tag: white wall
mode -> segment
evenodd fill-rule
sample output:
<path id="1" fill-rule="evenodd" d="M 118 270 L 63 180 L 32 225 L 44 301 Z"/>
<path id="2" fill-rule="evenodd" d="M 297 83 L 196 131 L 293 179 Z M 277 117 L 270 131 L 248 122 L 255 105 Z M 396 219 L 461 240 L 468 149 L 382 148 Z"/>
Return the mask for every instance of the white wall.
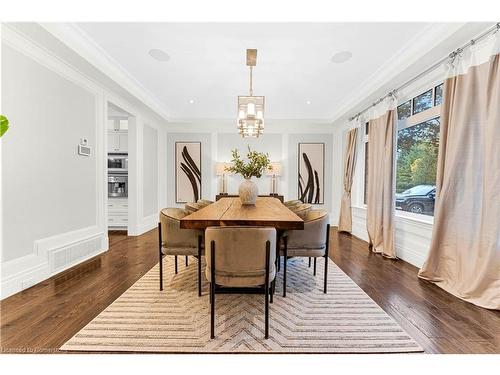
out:
<path id="1" fill-rule="evenodd" d="M 268 119 L 266 126 L 266 130 L 260 138 L 243 138 L 238 134 L 235 126 L 231 121 L 223 120 L 195 120 L 185 123 L 172 123 L 167 126 L 167 176 L 168 182 L 167 203 L 169 207 L 182 207 L 183 204 L 175 204 L 175 141 L 201 141 L 203 158 L 202 163 L 202 198 L 214 200 L 215 196 L 221 189 L 221 178 L 215 175 L 215 162 L 231 161 L 231 150 L 236 148 L 244 155 L 249 144 L 253 150 L 269 153 L 271 161 L 281 161 L 283 165 L 283 176 L 278 177 L 278 193 L 283 194 L 287 200 L 297 198 L 297 165 L 298 161 L 297 152 L 299 142 L 325 142 L 325 204 L 317 207 L 327 209 L 330 213 L 330 221 L 335 226 L 338 221 L 338 208 L 340 200 L 338 189 L 332 181 L 337 181 L 341 173 L 339 160 L 333 160 L 333 149 L 341 146 L 341 138 L 336 134 L 340 131 L 327 123 L 319 123 L 314 120 L 276 120 Z M 271 178 L 266 175 L 256 181 L 260 194 L 269 194 L 271 187 Z M 241 180 L 240 176 L 227 176 L 227 190 L 229 194 L 237 194 L 238 187 Z"/>
<path id="2" fill-rule="evenodd" d="M 2 255 L 1 294 L 3 298 L 26 288 L 108 249 L 106 218 L 107 186 L 105 145 L 107 140 L 106 120 L 108 100 L 132 114 L 129 131 L 132 159 L 131 181 L 134 186 L 131 193 L 132 234 L 139 234 L 156 226 L 158 209 L 161 200 L 158 192 L 166 189 L 160 185 L 166 179 L 158 176 L 160 149 L 167 147 L 158 136 L 162 123 L 155 114 L 109 90 L 107 86 L 84 75 L 49 48 L 44 48 L 27 37 L 16 27 L 2 24 L 2 113 L 9 116 L 11 127 L 1 140 L 2 194 Z M 80 138 L 87 138 L 93 155 L 88 157 L 76 155 Z"/>
<path id="3" fill-rule="evenodd" d="M 82 137 L 87 138 L 95 152 L 98 103 L 96 93 L 54 72 L 2 42 L 2 112 L 8 114 L 12 125 L 8 133 L 2 139 L 3 221 L 6 227 L 3 233 L 3 248 L 2 261 L 8 261 L 32 253 L 34 240 L 96 225 L 97 210 L 96 205 L 97 196 L 96 185 L 97 158 L 95 153 L 88 157 L 77 155 L 77 147 Z"/>
<path id="4" fill-rule="evenodd" d="M 146 217 L 153 215 L 157 216 L 158 212 L 158 131 L 154 128 L 144 124 L 143 131 L 143 163 L 142 167 L 143 173 L 143 182 L 144 186 L 143 191 L 143 216 Z"/>
<path id="5" fill-rule="evenodd" d="M 238 149 L 240 155 L 244 157 L 248 150 L 248 145 L 253 150 L 260 152 L 265 152 L 269 154 L 271 161 L 283 161 L 283 138 L 282 134 L 265 134 L 258 138 L 242 138 L 235 130 L 231 133 L 221 133 L 217 134 L 217 152 L 216 161 L 231 161 L 231 150 Z M 226 180 L 227 182 L 227 190 L 229 194 L 237 194 L 239 185 L 244 179 L 239 175 L 228 175 Z M 259 194 L 269 194 L 271 191 L 271 177 L 264 175 L 258 179 L 252 179 L 256 182 L 259 189 Z M 283 182 L 277 187 L 280 193 L 284 193 Z M 282 182 L 284 178 L 280 177 L 277 182 Z M 218 178 L 219 186 L 222 178 Z M 287 169 L 283 168 L 283 173 Z M 212 174 L 214 173 L 212 169 Z"/>

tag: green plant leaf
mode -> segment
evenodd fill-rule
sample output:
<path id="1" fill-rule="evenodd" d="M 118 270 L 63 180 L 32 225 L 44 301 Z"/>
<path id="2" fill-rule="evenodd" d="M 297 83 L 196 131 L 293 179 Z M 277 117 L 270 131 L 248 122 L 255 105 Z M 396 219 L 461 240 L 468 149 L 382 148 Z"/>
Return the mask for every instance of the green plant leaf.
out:
<path id="1" fill-rule="evenodd" d="M 7 118 L 3 115 L 0 115 L 0 137 L 3 136 L 8 129 L 9 127 L 9 122 Z"/>
<path id="2" fill-rule="evenodd" d="M 230 167 L 226 167 L 226 171 L 235 173 L 240 174 L 245 178 L 249 178 L 254 177 L 260 178 L 265 170 L 269 168 L 270 164 L 270 160 L 268 154 L 261 153 L 251 150 L 248 145 L 248 152 L 245 161 L 241 159 L 237 149 L 232 150 L 232 155 L 233 159 L 231 161 L 232 165 Z"/>

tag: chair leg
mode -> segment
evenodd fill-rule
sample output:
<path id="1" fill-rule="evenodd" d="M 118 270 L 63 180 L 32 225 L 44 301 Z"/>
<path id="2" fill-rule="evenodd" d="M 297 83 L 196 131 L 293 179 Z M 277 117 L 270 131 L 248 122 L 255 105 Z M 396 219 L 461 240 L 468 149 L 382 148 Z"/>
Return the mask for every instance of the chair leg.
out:
<path id="1" fill-rule="evenodd" d="M 280 265 L 281 261 L 280 256 L 280 238 L 279 234 L 277 234 L 276 239 L 276 260 L 277 272 L 281 271 L 280 270 Z"/>
<path id="2" fill-rule="evenodd" d="M 211 250 L 210 248 L 211 254 L 211 292 L 210 290 L 211 296 L 211 339 L 215 339 L 215 242 L 211 240 Z"/>
<path id="3" fill-rule="evenodd" d="M 163 289 L 163 266 L 162 261 L 163 257 L 162 250 L 162 240 L 161 227 L 161 223 L 158 223 L 158 229 L 159 249 L 159 288 L 161 292 Z"/>
<path id="4" fill-rule="evenodd" d="M 311 257 L 309 257 L 308 260 L 308 266 L 310 269 L 311 265 Z"/>
<path id="5" fill-rule="evenodd" d="M 177 255 L 175 255 L 174 258 L 174 266 L 175 274 L 179 273 L 178 272 L 178 262 Z"/>
<path id="6" fill-rule="evenodd" d="M 270 297 L 270 303 L 273 303 L 273 299 L 275 287 L 275 279 L 274 279 L 271 284 Z"/>
<path id="7" fill-rule="evenodd" d="M 265 286 L 265 339 L 268 339 L 269 335 L 269 278 L 270 256 L 270 243 L 268 240 L 266 243 L 266 265 Z"/>
<path id="8" fill-rule="evenodd" d="M 202 235 L 198 236 L 198 295 L 200 298 L 201 294 L 201 267 L 202 257 L 201 253 L 202 239 Z"/>
<path id="9" fill-rule="evenodd" d="M 185 256 L 185 265 L 187 268 L 188 264 L 188 256 Z"/>
<path id="10" fill-rule="evenodd" d="M 288 257 L 287 248 L 287 237 L 284 237 L 284 260 L 283 265 L 284 263 L 283 274 L 283 297 L 286 297 L 286 293 L 287 275 L 287 261 Z"/>
<path id="11" fill-rule="evenodd" d="M 327 291 L 327 280 L 328 270 L 329 250 L 329 238 L 330 228 L 330 224 L 327 224 L 327 228 L 326 243 L 325 253 L 324 258 L 325 256 L 324 275 L 324 292 L 326 295 Z"/>

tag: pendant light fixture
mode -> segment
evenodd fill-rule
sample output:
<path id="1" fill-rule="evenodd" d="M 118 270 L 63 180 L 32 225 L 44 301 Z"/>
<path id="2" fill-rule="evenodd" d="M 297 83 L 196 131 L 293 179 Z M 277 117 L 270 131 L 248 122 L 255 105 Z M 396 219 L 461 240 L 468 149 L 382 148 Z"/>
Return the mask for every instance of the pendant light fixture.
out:
<path id="1" fill-rule="evenodd" d="M 247 65 L 250 69 L 250 96 L 238 96 L 238 114 L 237 127 L 241 136 L 243 137 L 258 137 L 263 133 L 264 125 L 264 96 L 253 96 L 253 77 L 252 75 L 254 66 L 256 66 L 257 53 L 257 49 L 247 49 Z"/>

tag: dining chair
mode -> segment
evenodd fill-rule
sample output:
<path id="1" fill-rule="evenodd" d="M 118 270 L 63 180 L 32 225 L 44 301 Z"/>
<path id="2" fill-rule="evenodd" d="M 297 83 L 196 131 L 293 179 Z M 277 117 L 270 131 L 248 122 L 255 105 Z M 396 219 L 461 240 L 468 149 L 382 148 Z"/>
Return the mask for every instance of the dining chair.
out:
<path id="1" fill-rule="evenodd" d="M 177 256 L 185 256 L 186 262 L 186 267 L 188 264 L 188 256 L 194 256 L 198 258 L 198 295 L 201 296 L 201 264 L 204 247 L 203 240 L 203 231 L 190 229 L 180 229 L 180 219 L 190 213 L 182 208 L 166 208 L 160 211 L 160 221 L 158 225 L 159 245 L 160 290 L 163 290 L 163 264 L 162 260 L 164 255 L 174 255 L 174 266 L 175 274 L 178 274 Z"/>
<path id="2" fill-rule="evenodd" d="M 307 214 L 312 208 L 312 204 L 306 203 L 304 203 L 299 205 L 290 207 L 291 210 L 296 214 L 303 219 L 305 218 Z"/>
<path id="3" fill-rule="evenodd" d="M 324 270 L 324 293 L 327 293 L 328 251 L 329 253 L 329 236 L 330 228 L 328 212 L 321 209 L 319 210 L 311 210 L 306 213 L 304 217 L 304 230 L 290 230 L 285 232 L 282 237 L 283 241 L 280 245 L 281 250 L 280 255 L 284 256 L 283 272 L 283 296 L 286 297 L 287 269 L 287 263 L 288 257 L 305 257 L 314 258 L 314 269 L 313 274 L 316 275 L 316 261 L 317 257 L 324 257 L 325 261 Z"/>
<path id="4" fill-rule="evenodd" d="M 205 207 L 213 203 L 214 203 L 214 201 L 203 199 L 198 199 L 198 201 L 196 203 L 203 205 Z"/>
<path id="5" fill-rule="evenodd" d="M 215 338 L 215 293 L 263 293 L 265 297 L 265 339 L 269 337 L 269 302 L 273 303 L 273 295 L 275 287 L 275 278 L 276 274 L 275 259 L 276 254 L 274 250 L 276 245 L 276 232 L 275 228 L 253 227 L 207 227 L 205 234 L 206 260 L 206 276 L 210 283 L 211 325 L 211 338 Z"/>
<path id="6" fill-rule="evenodd" d="M 187 202 L 185 205 L 184 209 L 190 212 L 188 213 L 192 213 L 197 211 L 207 206 L 200 203 L 194 202 Z"/>
<path id="7" fill-rule="evenodd" d="M 292 200 L 286 201 L 285 200 L 284 205 L 288 207 L 296 206 L 303 203 L 302 201 L 297 199 L 298 200 Z"/>

